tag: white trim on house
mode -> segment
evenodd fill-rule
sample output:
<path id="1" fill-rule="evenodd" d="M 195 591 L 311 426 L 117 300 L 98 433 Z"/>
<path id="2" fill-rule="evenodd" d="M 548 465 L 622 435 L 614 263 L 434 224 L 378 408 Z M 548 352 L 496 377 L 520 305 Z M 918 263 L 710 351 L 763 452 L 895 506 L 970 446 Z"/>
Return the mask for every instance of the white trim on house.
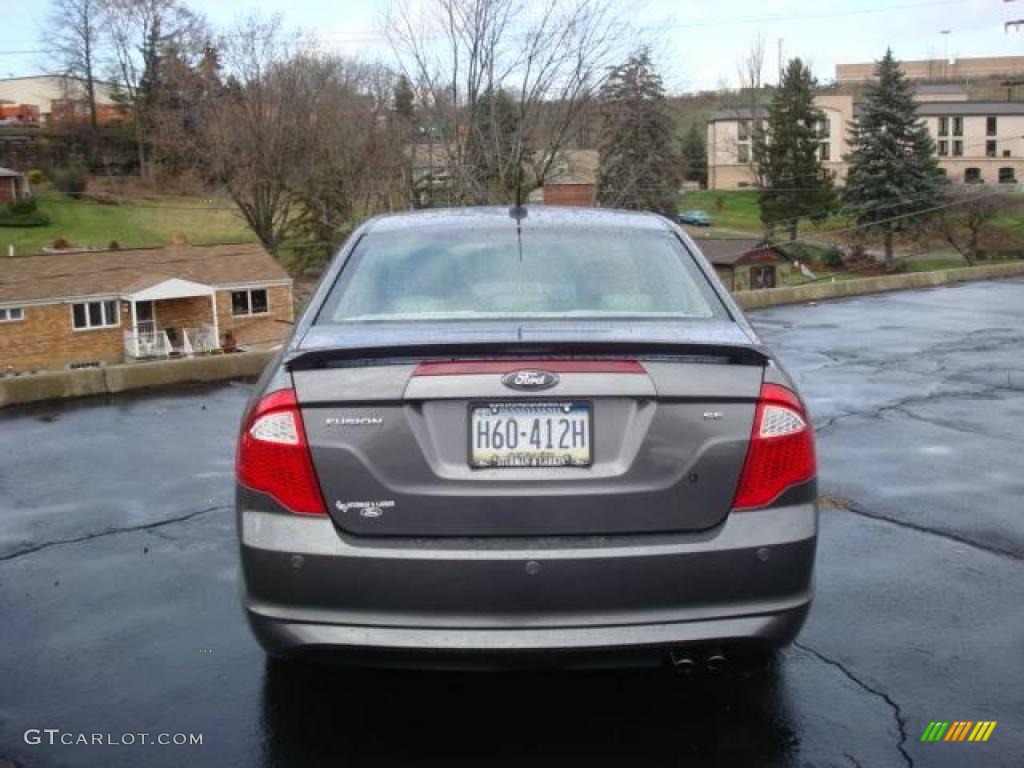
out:
<path id="1" fill-rule="evenodd" d="M 66 295 L 33 299 L 16 299 L 4 302 L 2 306 L 20 306 L 24 307 L 45 306 L 122 298 L 121 294 L 108 292 L 99 294 Z M 217 291 L 245 290 L 251 288 L 274 287 L 293 287 L 293 280 L 289 278 L 220 285 L 209 283 L 207 287 Z"/>
<path id="2" fill-rule="evenodd" d="M 216 291 L 237 291 L 255 288 L 292 286 L 294 281 L 290 278 L 285 279 L 280 279 L 257 281 L 243 283 L 223 284 L 210 284 Z"/>

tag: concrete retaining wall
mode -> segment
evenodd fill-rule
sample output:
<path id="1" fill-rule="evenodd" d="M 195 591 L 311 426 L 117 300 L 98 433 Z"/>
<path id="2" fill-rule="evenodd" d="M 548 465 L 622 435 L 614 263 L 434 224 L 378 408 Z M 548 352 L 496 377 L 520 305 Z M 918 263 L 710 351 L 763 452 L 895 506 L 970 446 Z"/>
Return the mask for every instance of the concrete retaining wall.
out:
<path id="1" fill-rule="evenodd" d="M 889 275 L 831 282 L 824 281 L 789 287 L 736 292 L 734 298 L 740 306 L 747 310 L 779 305 L 823 300 L 890 291 L 925 288 L 959 282 L 991 279 L 1024 275 L 1024 261 L 923 272 Z"/>
<path id="2" fill-rule="evenodd" d="M 97 368 L 44 372 L 14 377 L 0 377 L 0 407 L 52 399 L 104 394 L 190 382 L 204 382 L 258 376 L 275 353 L 268 351 L 253 351 L 242 353 L 128 364 L 120 364 Z"/>

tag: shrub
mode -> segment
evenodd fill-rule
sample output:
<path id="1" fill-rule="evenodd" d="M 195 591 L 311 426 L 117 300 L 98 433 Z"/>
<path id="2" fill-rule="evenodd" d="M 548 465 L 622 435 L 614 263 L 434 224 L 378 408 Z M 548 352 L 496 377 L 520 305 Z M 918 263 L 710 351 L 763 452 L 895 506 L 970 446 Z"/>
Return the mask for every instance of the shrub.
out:
<path id="1" fill-rule="evenodd" d="M 72 247 L 72 243 L 66 239 L 62 237 L 57 237 L 51 244 L 51 248 L 57 250 L 61 250 L 68 249 Z"/>
<path id="2" fill-rule="evenodd" d="M 30 198 L 0 207 L 0 227 L 35 227 L 46 226 L 51 223 L 49 216 L 37 210 L 37 205 L 34 198 Z"/>
<path id="3" fill-rule="evenodd" d="M 833 246 L 824 251 L 822 258 L 824 266 L 830 269 L 837 269 L 843 266 L 843 256 L 841 251 L 837 247 Z"/>
<path id="4" fill-rule="evenodd" d="M 120 250 L 120 246 L 119 242 L 115 239 L 110 241 L 108 245 L 108 249 L 113 251 Z"/>
<path id="5" fill-rule="evenodd" d="M 29 184 L 34 186 L 42 184 L 47 181 L 47 176 L 41 169 L 32 169 L 26 175 Z"/>
<path id="6" fill-rule="evenodd" d="M 53 168 L 50 173 L 51 180 L 56 188 L 63 193 L 74 198 L 80 197 L 85 190 L 87 179 L 87 172 L 83 165 L 72 165 Z"/>
<path id="7" fill-rule="evenodd" d="M 7 207 L 10 213 L 17 215 L 35 213 L 38 206 L 35 197 L 28 197 L 18 201 L 9 203 Z"/>

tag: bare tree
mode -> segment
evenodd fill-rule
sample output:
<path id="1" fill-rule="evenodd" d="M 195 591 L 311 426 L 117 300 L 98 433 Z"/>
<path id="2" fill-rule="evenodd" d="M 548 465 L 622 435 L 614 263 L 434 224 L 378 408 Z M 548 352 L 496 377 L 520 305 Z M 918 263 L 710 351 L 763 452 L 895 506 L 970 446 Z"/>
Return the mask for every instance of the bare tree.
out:
<path id="1" fill-rule="evenodd" d="M 757 186 L 761 186 L 763 182 L 754 158 L 753 148 L 762 133 L 766 112 L 762 101 L 764 88 L 765 44 L 763 35 L 759 33 L 751 40 L 748 48 L 736 63 L 739 87 L 735 94 L 725 90 L 720 98 L 723 108 L 733 113 L 739 122 L 739 131 L 738 142 L 744 142 L 747 147 L 746 160 L 740 160 L 748 165 L 752 179 Z M 739 157 L 738 145 L 734 149 Z"/>
<path id="2" fill-rule="evenodd" d="M 97 113 L 95 88 L 96 74 L 101 53 L 100 32 L 100 21 L 101 13 L 100 0 L 53 0 L 47 20 L 48 37 L 52 44 L 60 67 L 61 74 L 81 81 L 90 112 L 90 124 L 94 134 L 97 127 Z"/>
<path id="3" fill-rule="evenodd" d="M 112 74 L 125 100 L 132 106 L 140 175 L 145 180 L 149 178 L 146 143 L 160 75 L 159 71 L 162 52 L 167 45 L 174 44 L 180 47 L 199 47 L 204 36 L 199 18 L 184 6 L 180 0 L 103 0 L 103 22 L 112 50 L 111 67 Z"/>
<path id="4" fill-rule="evenodd" d="M 933 219 L 933 226 L 936 232 L 963 257 L 969 265 L 974 265 L 981 253 L 980 242 L 982 234 L 998 216 L 1010 210 L 1014 205 L 1011 197 L 969 191 L 951 192 L 948 196 L 949 202 L 956 203 L 937 213 Z"/>
<path id="5" fill-rule="evenodd" d="M 541 185 L 556 156 L 565 145 L 585 107 L 593 100 L 628 33 L 628 27 L 612 10 L 611 0 L 544 0 L 538 4 L 515 0 L 429 0 L 417 6 L 406 0 L 385 19 L 386 33 L 403 71 L 414 85 L 431 136 L 439 133 L 456 201 L 491 202 L 512 196 L 521 197 L 524 185 Z M 480 168 L 480 157 L 486 158 L 486 168 Z"/>
<path id="6" fill-rule="evenodd" d="M 218 47 L 227 77 L 227 85 L 219 107 L 210 117 L 204 140 L 204 151 L 212 178 L 223 183 L 248 225 L 268 250 L 275 253 L 292 223 L 296 207 L 289 190 L 300 179 L 299 161 L 303 157 L 305 126 L 294 101 L 297 94 L 280 69 L 291 53 L 294 41 L 283 38 L 279 16 L 268 19 L 252 16 L 240 22 Z"/>

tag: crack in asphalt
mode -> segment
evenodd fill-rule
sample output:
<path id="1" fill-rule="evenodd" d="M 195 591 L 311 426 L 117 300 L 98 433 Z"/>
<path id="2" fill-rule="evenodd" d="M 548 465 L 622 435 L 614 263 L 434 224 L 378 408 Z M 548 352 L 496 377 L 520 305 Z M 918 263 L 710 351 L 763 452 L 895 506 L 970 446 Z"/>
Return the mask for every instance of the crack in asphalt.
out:
<path id="1" fill-rule="evenodd" d="M 140 525 L 110 528 L 77 537 L 33 544 L 0 556 L 0 562 L 8 561 L 54 547 L 63 545 L 79 543 L 117 534 L 151 530 L 159 534 L 158 529 L 167 526 L 188 521 L 201 515 L 213 512 L 232 509 L 232 506 L 215 506 L 192 511 L 178 516 Z"/>
<path id="2" fill-rule="evenodd" d="M 829 508 L 848 512 L 875 520 L 889 523 L 902 528 L 932 535 L 949 540 L 995 555 L 1020 562 L 1024 559 L 1024 551 L 1015 551 L 1011 549 L 1005 549 L 973 540 L 951 531 L 936 529 L 917 523 L 907 521 L 870 511 L 853 501 L 840 497 L 828 495 L 822 497 L 825 506 Z"/>
<path id="3" fill-rule="evenodd" d="M 907 740 L 906 721 L 901 708 L 887 693 L 870 685 L 858 677 L 843 663 L 826 655 L 811 647 L 798 641 L 794 641 L 793 646 L 813 656 L 820 661 L 838 669 L 852 682 L 869 693 L 883 700 L 892 710 L 897 726 L 899 737 L 897 747 L 906 765 L 913 768 L 914 763 L 905 746 Z"/>
<path id="4" fill-rule="evenodd" d="M 906 407 L 921 404 L 931 404 L 937 401 L 949 399 L 955 400 L 962 399 L 966 400 L 983 398 L 988 395 L 1003 392 L 1024 393 L 1024 387 L 1010 386 L 990 385 L 968 391 L 956 391 L 940 392 L 929 395 L 912 395 L 894 400 L 870 409 L 840 412 L 815 425 L 815 432 L 820 433 L 834 426 L 838 422 L 849 417 L 880 418 L 883 413 L 894 410 L 905 413 L 909 417 L 924 419 L 906 412 Z"/>

